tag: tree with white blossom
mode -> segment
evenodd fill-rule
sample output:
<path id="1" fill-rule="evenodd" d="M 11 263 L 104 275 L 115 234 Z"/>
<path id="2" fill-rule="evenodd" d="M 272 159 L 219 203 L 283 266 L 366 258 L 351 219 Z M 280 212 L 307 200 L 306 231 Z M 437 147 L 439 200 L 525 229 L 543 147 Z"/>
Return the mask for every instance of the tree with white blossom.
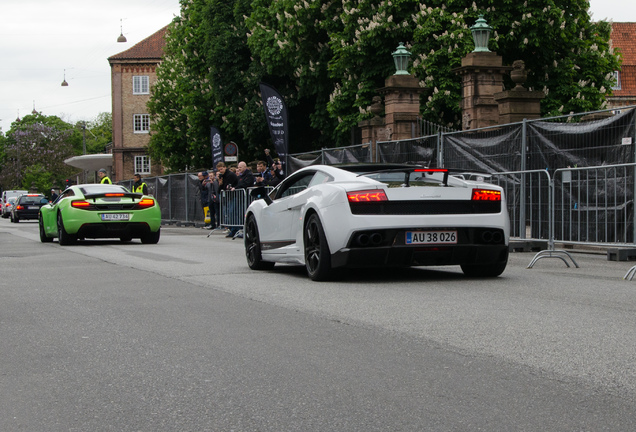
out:
<path id="1" fill-rule="evenodd" d="M 203 152 L 211 124 L 221 127 L 227 139 L 238 142 L 256 155 L 268 136 L 258 96 L 258 82 L 265 81 L 277 87 L 283 94 L 290 109 L 293 132 L 291 153 L 351 143 L 351 131 L 359 121 L 372 117 L 367 107 L 394 69 L 391 54 L 402 41 L 412 54 L 411 72 L 419 79 L 422 88 L 420 116 L 437 124 L 460 126 L 461 79 L 453 70 L 461 65 L 461 58 L 474 49 L 470 28 L 482 13 L 493 30 L 488 48 L 501 56 L 506 66 L 523 59 L 528 73 L 526 88 L 545 91 L 541 114 L 548 115 L 601 109 L 612 86 L 612 73 L 620 67 L 619 55 L 609 45 L 610 23 L 592 21 L 588 14 L 589 2 L 585 0 L 526 1 L 522 3 L 492 0 L 478 4 L 464 0 L 437 0 L 424 3 L 413 0 L 236 0 L 223 3 L 219 0 L 182 0 L 182 14 L 171 24 L 165 61 L 159 68 L 159 82 L 154 91 L 151 107 L 156 119 L 151 145 L 157 156 L 169 159 L 174 166 L 196 165 L 207 157 Z M 513 87 L 513 82 L 506 78 L 508 88 Z"/>

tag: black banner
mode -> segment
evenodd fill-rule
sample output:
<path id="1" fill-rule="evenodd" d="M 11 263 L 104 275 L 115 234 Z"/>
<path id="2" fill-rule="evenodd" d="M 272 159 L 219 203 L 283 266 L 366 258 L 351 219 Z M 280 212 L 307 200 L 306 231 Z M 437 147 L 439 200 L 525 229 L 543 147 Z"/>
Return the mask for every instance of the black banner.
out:
<path id="1" fill-rule="evenodd" d="M 264 83 L 260 83 L 260 89 L 267 122 L 269 127 L 271 137 L 278 157 L 284 162 L 288 153 L 288 117 L 287 108 L 282 97 L 276 89 Z"/>
<path id="2" fill-rule="evenodd" d="M 219 129 L 213 126 L 210 128 L 211 144 L 211 148 L 213 165 L 213 169 L 215 169 L 218 162 L 223 161 L 223 145 L 221 135 Z"/>

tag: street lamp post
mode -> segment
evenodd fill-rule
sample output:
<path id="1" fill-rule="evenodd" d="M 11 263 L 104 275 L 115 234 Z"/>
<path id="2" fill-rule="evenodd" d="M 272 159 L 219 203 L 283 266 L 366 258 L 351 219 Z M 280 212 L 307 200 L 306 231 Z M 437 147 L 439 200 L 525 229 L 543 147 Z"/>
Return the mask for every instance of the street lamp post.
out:
<path id="1" fill-rule="evenodd" d="M 411 53 L 405 48 L 403 43 L 400 41 L 398 48 L 392 54 L 394 59 L 394 63 L 396 68 L 396 71 L 394 75 L 409 75 L 409 72 L 407 71 L 409 60 Z"/>
<path id="2" fill-rule="evenodd" d="M 492 27 L 489 26 L 484 18 L 483 14 L 480 14 L 475 24 L 470 28 L 473 38 L 475 44 L 475 48 L 472 52 L 491 52 L 488 48 L 488 44 Z"/>

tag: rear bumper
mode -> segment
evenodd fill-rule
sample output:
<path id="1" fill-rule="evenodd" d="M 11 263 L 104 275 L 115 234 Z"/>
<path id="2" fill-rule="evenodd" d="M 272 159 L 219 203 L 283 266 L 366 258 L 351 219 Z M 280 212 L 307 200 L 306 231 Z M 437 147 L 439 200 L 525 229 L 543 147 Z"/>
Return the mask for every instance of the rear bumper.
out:
<path id="1" fill-rule="evenodd" d="M 504 245 L 496 246 L 474 245 L 456 245 L 452 246 L 423 247 L 419 246 L 401 246 L 395 247 L 391 246 L 371 248 L 343 249 L 332 255 L 332 267 L 348 267 L 352 268 L 385 267 L 432 266 L 444 265 L 485 264 L 506 263 L 508 256 L 508 246 Z"/>
<path id="2" fill-rule="evenodd" d="M 20 211 L 16 210 L 14 213 L 17 218 L 21 220 L 29 220 L 38 219 L 39 212 L 39 208 L 38 210 L 33 210 L 29 211 L 29 210 Z"/>
<path id="3" fill-rule="evenodd" d="M 97 238 L 111 238 L 123 237 L 120 232 L 132 231 L 134 233 L 133 237 L 140 237 L 135 233 L 149 230 L 155 232 L 161 227 L 161 213 L 158 205 L 148 209 L 129 211 L 111 211 L 107 212 L 82 210 L 69 208 L 62 211 L 62 215 L 66 231 L 70 234 L 77 234 L 78 237 Z M 129 213 L 129 221 L 102 221 L 100 215 L 104 213 Z M 105 235 L 92 234 L 101 232 Z"/>
<path id="4" fill-rule="evenodd" d="M 142 222 L 135 223 L 127 222 L 123 222 L 119 223 L 90 223 L 82 225 L 76 234 L 78 238 L 139 238 L 151 232 L 150 226 L 146 223 Z"/>
<path id="5" fill-rule="evenodd" d="M 421 245 L 409 245 L 405 243 L 406 230 L 401 229 L 357 231 L 353 233 L 346 247 L 332 254 L 332 267 L 350 267 L 354 268 L 375 267 L 423 266 L 504 263 L 508 258 L 508 247 L 503 230 L 494 228 L 445 228 L 457 231 L 457 244 Z M 368 240 L 372 238 L 375 235 L 374 241 Z"/>

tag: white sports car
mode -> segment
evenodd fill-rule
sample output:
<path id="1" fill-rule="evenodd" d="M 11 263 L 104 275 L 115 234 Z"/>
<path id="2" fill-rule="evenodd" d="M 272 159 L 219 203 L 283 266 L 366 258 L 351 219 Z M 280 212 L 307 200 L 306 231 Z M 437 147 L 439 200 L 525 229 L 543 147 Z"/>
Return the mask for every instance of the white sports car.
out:
<path id="1" fill-rule="evenodd" d="M 459 265 L 467 276 L 496 277 L 503 273 L 508 261 L 509 218 L 503 189 L 491 184 L 469 181 L 453 176 L 445 169 L 431 169 L 409 165 L 366 165 L 343 167 L 317 165 L 303 168 L 288 177 L 269 193 L 263 188 L 255 188 L 251 194 L 253 201 L 246 211 L 244 234 L 245 251 L 249 267 L 256 270 L 271 269 L 275 263 L 303 264 L 312 280 L 328 280 L 341 268 Z"/>

